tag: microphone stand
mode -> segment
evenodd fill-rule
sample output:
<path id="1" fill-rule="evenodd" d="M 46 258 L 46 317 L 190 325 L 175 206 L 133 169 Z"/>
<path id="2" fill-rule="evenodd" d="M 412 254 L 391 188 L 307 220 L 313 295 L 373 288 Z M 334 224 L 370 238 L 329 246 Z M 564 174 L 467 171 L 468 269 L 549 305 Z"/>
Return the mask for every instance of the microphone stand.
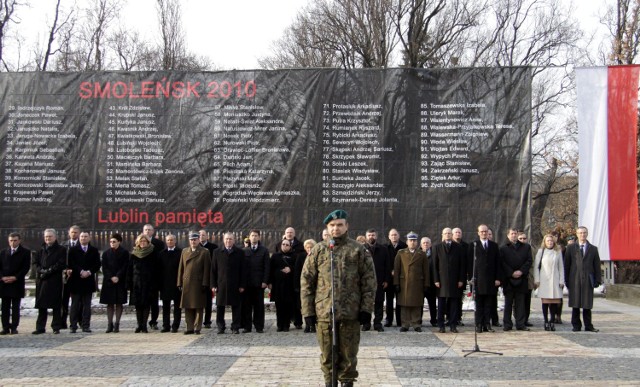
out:
<path id="1" fill-rule="evenodd" d="M 486 351 L 480 350 L 478 343 L 478 326 L 477 315 L 478 314 L 474 313 L 474 326 L 475 324 L 474 332 L 474 336 L 475 344 L 473 349 L 469 350 L 462 350 L 462 352 L 468 352 L 462 357 L 466 357 L 474 353 L 485 353 L 499 355 L 503 355 L 502 353 L 496 352 Z M 475 305 L 475 309 L 479 308 L 478 307 L 476 301 L 476 295 L 477 287 L 476 283 L 477 279 L 477 271 L 476 263 L 477 259 L 476 252 L 476 240 L 473 243 L 473 273 L 471 286 L 472 292 L 472 298 Z M 484 329 L 481 326 L 480 329 Z"/>
<path id="2" fill-rule="evenodd" d="M 338 341 L 336 329 L 335 304 L 334 289 L 335 285 L 334 270 L 334 265 L 335 263 L 333 251 L 336 242 L 332 239 L 330 241 L 330 254 L 331 296 L 331 320 L 332 340 L 331 363 L 331 379 L 332 387 L 338 385 L 336 370 L 336 361 L 338 349 Z"/>

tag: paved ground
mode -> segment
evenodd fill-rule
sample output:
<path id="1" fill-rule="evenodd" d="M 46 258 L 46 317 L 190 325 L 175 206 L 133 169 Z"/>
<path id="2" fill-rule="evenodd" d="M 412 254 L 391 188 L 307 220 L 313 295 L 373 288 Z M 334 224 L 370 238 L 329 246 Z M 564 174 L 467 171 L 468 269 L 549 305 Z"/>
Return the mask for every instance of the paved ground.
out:
<path id="1" fill-rule="evenodd" d="M 0 336 L 0 385 L 111 385 L 134 386 L 154 385 L 201 386 L 323 386 L 318 363 L 319 352 L 314 336 L 295 329 L 289 332 L 275 332 L 275 314 L 267 313 L 267 328 L 264 334 L 253 333 L 217 335 L 214 330 L 204 330 L 201 336 L 166 333 L 133 334 L 135 315 L 124 315 L 120 334 L 105 334 L 106 318 L 104 314 L 94 314 L 92 321 L 93 334 L 63 332 L 54 336 L 48 328 L 46 335 L 30 335 L 35 325 L 35 316 L 26 309 L 17 335 Z M 544 332 L 538 299 L 533 300 L 532 322 L 535 326 L 531 332 L 507 332 L 485 333 L 478 335 L 478 343 L 481 350 L 504 352 L 502 356 L 477 353 L 465 358 L 464 351 L 473 348 L 472 312 L 465 312 L 464 323 L 459 334 L 440 334 L 430 327 L 421 332 L 400 333 L 397 327 L 388 328 L 384 333 L 363 332 L 358 367 L 361 374 L 357 385 L 368 386 L 508 386 L 517 385 L 556 386 L 640 386 L 640 308 L 597 297 L 593 313 L 594 325 L 600 329 L 600 333 L 572 332 L 570 324 L 557 325 L 557 332 Z M 568 323 L 570 314 L 564 316 Z"/>

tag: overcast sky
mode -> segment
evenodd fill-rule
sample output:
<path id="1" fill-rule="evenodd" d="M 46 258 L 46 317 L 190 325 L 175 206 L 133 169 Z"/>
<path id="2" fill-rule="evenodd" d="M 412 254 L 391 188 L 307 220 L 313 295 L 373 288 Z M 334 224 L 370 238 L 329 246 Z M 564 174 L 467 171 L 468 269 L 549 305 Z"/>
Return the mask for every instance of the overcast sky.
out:
<path id="1" fill-rule="evenodd" d="M 259 67 L 257 59 L 270 53 L 272 42 L 281 37 L 283 32 L 292 22 L 297 12 L 303 8 L 310 0 L 182 0 L 182 7 L 184 26 L 190 51 L 209 56 L 217 66 L 223 69 L 253 69 Z M 148 40 L 157 39 L 157 18 L 155 8 L 156 0 L 129 0 L 120 14 L 126 18 L 126 24 L 141 31 Z M 54 9 L 55 0 L 36 0 L 30 12 L 20 11 L 23 21 L 20 31 L 25 35 L 44 34 L 44 26 L 51 18 L 48 14 Z M 600 28 L 597 15 L 604 9 L 604 4 L 611 4 L 615 0 L 576 0 L 572 8 L 581 21 L 582 28 L 588 31 Z M 63 4 L 71 4 L 70 0 L 63 0 Z M 567 5 L 571 0 L 559 0 Z M 88 0 L 77 0 L 78 5 Z"/>

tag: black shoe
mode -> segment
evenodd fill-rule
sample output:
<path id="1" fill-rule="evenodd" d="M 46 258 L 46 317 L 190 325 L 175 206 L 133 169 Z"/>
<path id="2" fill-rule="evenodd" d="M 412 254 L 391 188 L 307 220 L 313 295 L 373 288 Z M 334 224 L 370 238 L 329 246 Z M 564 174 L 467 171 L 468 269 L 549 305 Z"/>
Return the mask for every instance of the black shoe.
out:
<path id="1" fill-rule="evenodd" d="M 529 323 L 530 322 L 525 322 L 524 326 L 525 325 L 527 327 L 533 327 L 533 324 Z"/>
<path id="2" fill-rule="evenodd" d="M 550 329 L 550 324 L 547 322 L 545 322 L 544 325 L 544 329 L 545 331 L 549 331 Z"/>
<path id="3" fill-rule="evenodd" d="M 170 328 L 166 327 L 162 327 L 164 328 L 159 332 L 164 333 L 170 332 Z"/>
<path id="4" fill-rule="evenodd" d="M 184 332 L 184 335 L 189 335 L 194 334 L 194 331 L 192 330 L 188 330 Z"/>
<path id="5" fill-rule="evenodd" d="M 464 324 L 461 319 L 457 324 L 457 326 L 464 326 Z"/>
<path id="6" fill-rule="evenodd" d="M 343 381 L 345 382 L 341 382 L 341 387 L 353 387 L 353 381 Z"/>
<path id="7" fill-rule="evenodd" d="M 53 332 L 53 334 L 59 334 L 60 332 L 60 330 L 58 329 L 54 329 Z"/>
<path id="8" fill-rule="evenodd" d="M 262 329 L 256 329 L 256 333 L 264 333 L 264 330 Z"/>
<path id="9" fill-rule="evenodd" d="M 585 328 L 585 331 L 592 332 L 599 332 L 599 330 L 592 326 L 592 327 Z"/>
<path id="10" fill-rule="evenodd" d="M 392 323 L 390 322 L 385 322 L 384 327 L 391 327 L 392 325 Z"/>
<path id="11" fill-rule="evenodd" d="M 452 327 L 451 329 L 450 327 L 450 332 L 453 333 L 458 333 L 458 331 L 456 327 Z"/>
<path id="12" fill-rule="evenodd" d="M 68 330 L 68 326 L 66 323 L 62 325 L 60 329 L 66 330 L 67 328 Z"/>
<path id="13" fill-rule="evenodd" d="M 406 327 L 401 327 L 400 330 L 400 332 L 407 332 L 409 329 Z"/>
<path id="14" fill-rule="evenodd" d="M 140 333 L 142 330 L 142 328 L 138 327 L 137 327 L 134 332 L 135 333 Z"/>
<path id="15" fill-rule="evenodd" d="M 483 332 L 483 328 L 479 325 L 475 328 L 476 333 L 481 333 Z"/>
<path id="16" fill-rule="evenodd" d="M 75 333 L 77 332 L 77 328 L 72 328 L 74 327 L 70 328 L 70 333 L 74 334 Z"/>
<path id="17" fill-rule="evenodd" d="M 4 330 L 0 331 L 0 335 L 7 335 L 11 332 L 7 329 L 2 329 Z"/>
<path id="18" fill-rule="evenodd" d="M 206 329 L 211 329 L 212 325 L 211 323 L 207 323 L 209 324 L 205 324 L 202 326 Z"/>
<path id="19" fill-rule="evenodd" d="M 283 330 L 285 332 L 289 332 L 290 328 L 288 327 L 284 327 Z"/>
<path id="20" fill-rule="evenodd" d="M 34 331 L 31 333 L 34 335 L 44 334 L 45 332 L 45 330 L 38 330 L 38 329 Z"/>
<path id="21" fill-rule="evenodd" d="M 446 333 L 445 328 L 439 328 L 439 333 L 445 333 L 445 331 Z"/>
<path id="22" fill-rule="evenodd" d="M 431 326 L 433 327 L 437 327 L 437 325 L 438 327 L 437 322 L 431 322 Z"/>
<path id="23" fill-rule="evenodd" d="M 573 327 L 572 330 L 572 332 L 577 332 L 581 331 L 581 328 L 579 327 Z"/>
<path id="24" fill-rule="evenodd" d="M 147 328 L 145 327 L 146 328 L 142 328 L 141 332 L 144 333 L 149 333 Z M 157 330 L 157 327 L 156 328 Z"/>
<path id="25" fill-rule="evenodd" d="M 171 333 L 177 333 L 178 332 L 178 328 L 172 328 L 171 331 Z"/>
<path id="26" fill-rule="evenodd" d="M 302 325 L 301 324 L 299 325 L 295 325 L 295 329 L 302 329 Z"/>
<path id="27" fill-rule="evenodd" d="M 217 334 L 223 334 L 225 333 L 225 329 L 223 328 L 224 329 L 219 329 L 217 330 Z"/>
<path id="28" fill-rule="evenodd" d="M 496 331 L 492 329 L 491 325 L 485 325 L 483 328 L 483 332 L 494 332 Z"/>
<path id="29" fill-rule="evenodd" d="M 17 334 L 19 333 L 17 329 L 11 329 L 11 330 L 10 334 L 12 335 Z"/>
<path id="30" fill-rule="evenodd" d="M 312 327 L 311 325 L 311 333 L 316 333 L 316 328 L 314 324 Z"/>
<path id="31" fill-rule="evenodd" d="M 364 331 L 369 331 L 371 329 L 371 325 L 369 324 L 365 324 L 364 326 L 363 324 L 361 330 Z"/>
<path id="32" fill-rule="evenodd" d="M 503 327 L 503 331 L 510 331 L 514 328 L 511 327 Z"/>
<path id="33" fill-rule="evenodd" d="M 549 323 L 549 327 L 550 331 L 555 331 L 555 329 L 556 331 L 555 326 L 553 322 L 551 323 Z"/>
<path id="34" fill-rule="evenodd" d="M 92 330 L 88 328 L 83 328 L 82 331 L 84 333 L 92 333 Z"/>
<path id="35" fill-rule="evenodd" d="M 158 330 L 159 329 L 157 323 L 149 323 L 149 325 L 150 329 L 154 330 Z"/>
<path id="36" fill-rule="evenodd" d="M 243 328 L 242 333 L 251 333 L 251 329 L 244 329 Z"/>
<path id="37" fill-rule="evenodd" d="M 201 333 L 201 331 L 200 330 L 196 330 L 194 331 L 195 335 L 200 335 Z"/>
<path id="38" fill-rule="evenodd" d="M 113 331 L 113 333 L 117 333 L 121 332 L 119 330 L 119 323 L 115 323 L 117 324 L 114 324 Z"/>
<path id="39" fill-rule="evenodd" d="M 414 328 L 415 332 L 422 332 L 422 331 L 421 327 L 416 327 Z"/>
<path id="40" fill-rule="evenodd" d="M 238 329 L 233 329 L 231 330 L 232 334 L 238 334 L 240 333 Z"/>
<path id="41" fill-rule="evenodd" d="M 503 325 L 501 323 L 497 322 L 493 324 L 492 325 L 492 326 L 497 327 L 503 327 Z"/>
<path id="42" fill-rule="evenodd" d="M 112 333 L 114 329 L 113 324 L 109 324 L 107 330 L 106 329 L 105 333 Z"/>
<path id="43" fill-rule="evenodd" d="M 516 328 L 517 331 L 530 331 L 531 329 L 525 326 L 525 327 Z"/>
<path id="44" fill-rule="evenodd" d="M 308 325 L 306 325 L 304 331 L 304 333 L 310 333 L 311 331 L 311 327 Z"/>
<path id="45" fill-rule="evenodd" d="M 382 325 L 376 325 L 375 327 L 374 325 L 374 330 L 378 331 L 379 332 L 384 332 L 384 327 L 383 329 Z"/>
<path id="46" fill-rule="evenodd" d="M 563 323 L 560 317 L 556 317 L 555 321 L 554 322 L 554 323 L 559 324 L 563 324 Z"/>

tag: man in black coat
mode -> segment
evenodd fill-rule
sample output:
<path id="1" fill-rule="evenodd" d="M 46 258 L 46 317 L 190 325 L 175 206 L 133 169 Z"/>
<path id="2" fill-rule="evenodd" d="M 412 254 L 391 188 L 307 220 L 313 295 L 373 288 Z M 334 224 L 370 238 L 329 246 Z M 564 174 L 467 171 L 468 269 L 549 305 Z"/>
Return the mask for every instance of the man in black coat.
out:
<path id="1" fill-rule="evenodd" d="M 25 277 L 30 268 L 31 254 L 31 250 L 24 248 L 21 244 L 21 238 L 20 234 L 14 232 L 9 234 L 8 240 L 9 244 L 9 248 L 0 251 L 0 295 L 2 304 L 1 311 L 2 331 L 0 331 L 0 335 L 13 334 L 17 334 L 20 317 L 20 306 L 21 300 L 25 295 Z"/>
<path id="2" fill-rule="evenodd" d="M 465 280 L 468 281 L 472 278 L 472 263 L 467 254 L 469 250 L 469 245 L 462 238 L 462 229 L 457 227 L 452 229 L 453 235 L 453 241 L 460 245 L 464 254 L 465 276 Z M 458 319 L 459 317 L 458 325 L 463 326 L 462 317 L 462 311 L 465 286 L 460 289 L 460 296 L 458 304 Z"/>
<path id="3" fill-rule="evenodd" d="M 63 285 L 61 316 L 63 324 L 61 329 L 67 329 L 68 327 L 67 320 L 69 320 L 69 325 L 71 319 L 69 315 L 71 295 L 70 294 L 70 288 L 65 281 Z M 79 236 L 81 231 L 80 227 L 76 225 L 71 225 L 68 231 L 68 240 L 62 244 L 67 250 L 67 255 L 65 261 L 65 269 L 68 269 L 70 248 L 80 245 Z M 70 272 L 66 272 L 65 277 L 67 281 L 70 275 Z M 78 310 L 78 313 L 82 313 L 82 310 Z"/>
<path id="4" fill-rule="evenodd" d="M 68 270 L 70 270 L 70 276 L 67 284 L 70 290 L 72 302 L 70 312 L 71 323 L 70 330 L 71 333 L 76 333 L 78 326 L 78 321 L 81 317 L 81 327 L 83 332 L 87 333 L 91 333 L 90 327 L 92 294 L 97 290 L 96 281 L 96 274 L 99 270 L 101 266 L 100 255 L 98 249 L 90 244 L 91 237 L 89 233 L 85 231 L 80 233 L 79 239 L 80 243 L 74 247 L 69 249 L 69 259 Z"/>
<path id="5" fill-rule="evenodd" d="M 211 257 L 213 257 L 214 250 L 218 248 L 218 245 L 214 243 L 209 241 L 209 235 L 206 229 L 201 229 L 199 232 L 199 237 L 200 245 L 205 248 L 209 251 Z M 203 324 L 204 328 L 209 329 L 211 328 L 212 323 L 211 319 L 212 315 L 213 297 L 211 294 L 207 299 L 205 303 Z"/>
<path id="6" fill-rule="evenodd" d="M 270 264 L 270 258 L 269 251 L 260 242 L 260 230 L 252 229 L 249 234 L 250 247 L 244 248 L 245 257 L 246 287 L 242 297 L 243 298 L 242 309 L 242 321 L 243 333 L 251 332 L 252 323 L 258 333 L 263 333 L 265 322 L 264 291 L 267 287 L 269 282 Z"/>
<path id="7" fill-rule="evenodd" d="M 226 328 L 225 317 L 225 306 L 231 306 L 232 312 L 232 320 L 231 329 L 233 334 L 238 334 L 241 327 L 241 295 L 244 291 L 246 284 L 246 278 L 244 274 L 244 252 L 235 245 L 235 236 L 230 232 L 223 234 L 223 246 L 215 250 L 212 260 L 211 271 L 211 285 L 212 289 L 216 294 L 216 323 L 218 330 L 218 334 L 223 334 Z"/>
<path id="8" fill-rule="evenodd" d="M 484 224 L 478 225 L 478 239 L 468 245 L 468 255 L 469 259 L 472 263 L 472 284 L 476 307 L 475 314 L 475 322 L 476 332 L 494 332 L 491 326 L 491 298 L 496 297 L 498 288 L 501 284 L 502 272 L 499 251 L 499 246 L 495 242 L 488 240 L 488 227 Z"/>
<path id="9" fill-rule="evenodd" d="M 160 287 L 160 296 L 162 303 L 163 327 L 161 331 L 163 333 L 169 332 L 176 333 L 180 325 L 181 319 L 181 310 L 180 306 L 181 298 L 181 292 L 177 285 L 178 270 L 180 262 L 182 249 L 176 246 L 176 237 L 172 234 L 168 234 L 165 238 L 167 247 L 161 251 L 158 256 L 161 280 Z M 173 324 L 171 321 L 171 304 L 173 301 Z"/>
<path id="10" fill-rule="evenodd" d="M 392 270 L 391 259 L 387 248 L 377 243 L 377 233 L 375 229 L 368 229 L 365 234 L 366 241 L 365 246 L 372 256 L 376 273 L 377 284 L 377 288 L 375 296 L 374 311 L 374 329 L 379 332 L 385 331 L 382 324 L 385 295 L 386 290 L 393 282 L 391 274 Z M 370 330 L 371 326 L 370 322 L 363 324 L 362 329 L 364 331 Z"/>
<path id="11" fill-rule="evenodd" d="M 153 262 L 153 270 L 152 297 L 150 306 L 151 318 L 148 324 L 152 330 L 158 330 L 159 305 L 158 304 L 159 299 L 160 281 L 161 275 L 160 277 L 159 262 Z M 155 230 L 152 224 L 145 224 L 143 227 L 143 234 L 149 237 L 153 246 L 154 246 L 153 257 L 157 258 L 160 251 L 165 250 L 165 244 L 159 239 L 155 237 Z"/>
<path id="12" fill-rule="evenodd" d="M 403 249 L 408 247 L 406 243 L 401 240 L 399 232 L 395 228 L 389 230 L 388 238 L 390 242 L 386 245 L 388 252 L 393 277 L 393 269 L 396 256 L 399 250 Z M 396 296 L 394 286 L 388 286 L 385 291 L 386 301 L 386 321 L 384 325 L 386 327 L 391 327 L 393 322 L 394 314 L 394 299 Z M 396 305 L 395 310 L 396 323 L 399 328 L 401 325 L 401 309 L 399 305 Z"/>
<path id="13" fill-rule="evenodd" d="M 466 254 L 458 243 L 454 242 L 452 238 L 453 234 L 451 228 L 444 228 L 442 232 L 442 242 L 434 246 L 433 251 L 434 267 L 435 271 L 434 276 L 434 284 L 437 289 L 438 301 L 438 324 L 440 333 L 445 333 L 445 321 L 444 316 L 446 311 L 449 318 L 450 331 L 457 334 L 457 322 L 459 321 L 458 310 L 459 297 L 461 297 L 460 289 L 464 287 L 466 271 Z"/>
<path id="14" fill-rule="evenodd" d="M 512 310 L 515 308 L 516 329 L 523 331 L 531 330 L 525 325 L 526 321 L 526 306 L 525 298 L 528 292 L 528 275 L 532 265 L 532 255 L 531 246 L 525 243 L 521 243 L 517 238 L 518 234 L 518 230 L 514 228 L 510 228 L 508 232 L 508 242 L 500 248 L 500 256 L 503 273 L 505 279 L 503 285 L 505 299 L 505 303 L 503 319 L 503 331 L 509 331 L 513 329 Z"/>
<path id="15" fill-rule="evenodd" d="M 437 326 L 437 290 L 434 285 L 434 274 L 435 270 L 434 261 L 432 253 L 432 240 L 428 237 L 424 237 L 421 239 L 420 246 L 425 253 L 429 262 L 429 287 L 424 291 L 424 296 L 427 300 L 429 308 L 430 318 L 430 323 L 433 327 Z"/>
<path id="16" fill-rule="evenodd" d="M 568 246 L 565 253 L 564 263 L 565 279 L 565 283 L 569 291 L 568 305 L 572 308 L 572 315 L 571 322 L 573 327 L 572 332 L 580 331 L 582 327 L 582 323 L 580 319 L 580 309 L 582 309 L 584 322 L 585 331 L 594 332 L 600 331 L 594 327 L 592 323 L 593 294 L 594 288 L 599 287 L 602 281 L 599 255 L 597 247 L 593 245 L 587 240 L 588 232 L 587 227 L 581 226 L 576 231 L 578 241 Z"/>
<path id="17" fill-rule="evenodd" d="M 38 314 L 36 322 L 36 330 L 31 333 L 36 334 L 44 334 L 47 320 L 47 310 L 52 308 L 52 321 L 51 326 L 53 333 L 58 335 L 63 323 L 61 316 L 62 295 L 63 291 L 62 272 L 66 265 L 67 249 L 59 244 L 57 240 L 57 232 L 53 229 L 46 229 L 44 232 L 44 243 L 41 249 L 34 259 L 33 265 L 36 272 L 36 297 L 35 306 L 38 310 Z"/>

